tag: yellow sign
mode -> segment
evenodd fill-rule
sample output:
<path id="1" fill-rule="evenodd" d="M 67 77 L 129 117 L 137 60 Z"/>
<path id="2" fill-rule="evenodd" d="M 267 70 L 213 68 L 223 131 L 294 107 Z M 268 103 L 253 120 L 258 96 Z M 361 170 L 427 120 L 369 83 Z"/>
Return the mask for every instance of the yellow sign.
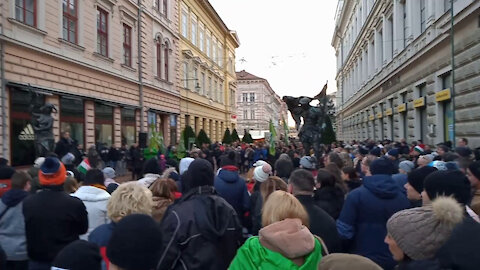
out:
<path id="1" fill-rule="evenodd" d="M 377 114 L 377 118 L 380 119 L 383 117 L 382 113 L 380 112 L 378 113 Z"/>
<path id="2" fill-rule="evenodd" d="M 406 111 L 406 103 L 401 103 L 403 104 L 399 104 L 397 107 L 398 114 L 399 113 L 401 113 Z"/>
<path id="3" fill-rule="evenodd" d="M 373 121 L 375 118 L 375 116 L 374 115 L 370 115 L 369 118 L 369 120 Z"/>
<path id="4" fill-rule="evenodd" d="M 414 108 L 417 108 L 425 106 L 425 97 L 420 97 L 422 98 L 415 99 L 413 102 Z"/>
<path id="5" fill-rule="evenodd" d="M 449 88 L 445 89 L 436 93 L 435 96 L 436 101 L 439 102 L 452 99 L 451 98 L 451 92 Z"/>
<path id="6" fill-rule="evenodd" d="M 385 113 L 387 116 L 391 116 L 393 113 L 393 112 L 392 108 L 387 108 L 389 109 L 386 109 Z"/>

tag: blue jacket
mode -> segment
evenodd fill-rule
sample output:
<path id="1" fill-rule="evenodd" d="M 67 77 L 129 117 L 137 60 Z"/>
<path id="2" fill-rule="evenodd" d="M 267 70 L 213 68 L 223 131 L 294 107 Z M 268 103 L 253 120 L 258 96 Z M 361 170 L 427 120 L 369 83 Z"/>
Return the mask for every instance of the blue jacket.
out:
<path id="1" fill-rule="evenodd" d="M 253 160 L 255 162 L 259 160 L 266 160 L 268 154 L 266 149 L 264 148 L 257 148 L 254 153 Z"/>
<path id="2" fill-rule="evenodd" d="M 236 211 L 239 217 L 242 218 L 244 213 L 250 210 L 250 199 L 246 185 L 245 180 L 239 176 L 238 171 L 234 170 L 235 166 L 226 166 L 221 169 L 218 174 L 215 178 L 214 186 L 219 196 L 225 199 Z"/>
<path id="3" fill-rule="evenodd" d="M 410 204 L 406 196 L 400 189 L 398 183 L 395 182 L 390 175 L 375 175 L 364 178 L 362 186 L 350 192 L 345 201 L 343 208 L 337 221 L 337 229 L 341 238 L 351 240 L 350 252 L 364 256 L 371 259 L 385 269 L 392 269 L 396 264 L 388 248 L 387 244 L 384 243 L 384 239 L 387 233 L 386 223 L 393 214 L 404 209 L 409 208 Z"/>

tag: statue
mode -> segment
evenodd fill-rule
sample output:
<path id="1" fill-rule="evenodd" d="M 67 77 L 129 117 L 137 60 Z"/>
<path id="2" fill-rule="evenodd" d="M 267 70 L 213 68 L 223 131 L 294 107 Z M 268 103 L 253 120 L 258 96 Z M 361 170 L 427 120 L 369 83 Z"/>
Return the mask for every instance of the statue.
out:
<path id="1" fill-rule="evenodd" d="M 31 122 L 35 135 L 34 141 L 36 154 L 37 157 L 44 157 L 48 153 L 54 151 L 55 144 L 53 130 L 53 126 L 54 120 L 50 113 L 54 112 L 57 113 L 57 110 L 53 104 L 47 103 L 44 105 L 40 105 L 36 100 L 40 94 L 37 93 L 32 93 L 32 101 L 30 107 L 32 118 Z"/>
<path id="2" fill-rule="evenodd" d="M 319 94 L 312 98 L 304 96 L 299 97 L 285 96 L 282 99 L 286 104 L 296 124 L 296 128 L 299 133 L 298 135 L 307 155 L 310 151 L 312 147 L 317 158 L 318 159 L 321 155 L 321 149 L 320 144 L 322 131 L 325 124 L 325 120 L 328 116 L 326 111 L 328 98 L 326 93 L 328 81 Z M 317 106 L 311 106 L 310 102 L 316 99 L 320 101 Z M 301 127 L 301 120 L 303 117 L 303 124 Z"/>

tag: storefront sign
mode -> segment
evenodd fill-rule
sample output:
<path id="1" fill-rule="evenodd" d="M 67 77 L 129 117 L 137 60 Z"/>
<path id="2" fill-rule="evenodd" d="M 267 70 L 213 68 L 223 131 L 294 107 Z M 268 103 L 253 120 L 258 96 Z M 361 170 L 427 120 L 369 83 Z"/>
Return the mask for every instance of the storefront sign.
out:
<path id="1" fill-rule="evenodd" d="M 377 113 L 377 118 L 380 119 L 383 117 L 382 113 L 380 112 Z"/>
<path id="2" fill-rule="evenodd" d="M 387 116 L 391 116 L 393 113 L 393 112 L 392 108 L 387 108 L 389 109 L 386 109 L 385 113 Z"/>
<path id="3" fill-rule="evenodd" d="M 420 97 L 422 98 L 415 99 L 413 102 L 414 108 L 417 108 L 425 106 L 425 97 Z"/>
<path id="4" fill-rule="evenodd" d="M 450 100 L 451 98 L 451 92 L 449 88 L 438 92 L 435 94 L 435 98 L 436 102 L 442 102 L 440 101 Z"/>
<path id="5" fill-rule="evenodd" d="M 370 115 L 369 118 L 370 121 L 372 121 L 376 118 L 375 117 L 374 115 Z"/>
<path id="6" fill-rule="evenodd" d="M 406 111 L 406 103 L 401 103 L 403 104 L 399 104 L 397 107 L 398 114 L 399 113 L 401 113 Z"/>

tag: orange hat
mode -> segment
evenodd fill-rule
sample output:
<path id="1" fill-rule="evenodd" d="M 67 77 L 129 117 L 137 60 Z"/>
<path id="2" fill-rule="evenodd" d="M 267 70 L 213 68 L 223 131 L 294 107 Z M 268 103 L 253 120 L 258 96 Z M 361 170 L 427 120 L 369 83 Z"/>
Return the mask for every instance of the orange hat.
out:
<path id="1" fill-rule="evenodd" d="M 63 185 L 65 181 L 66 177 L 66 168 L 57 158 L 53 157 L 47 157 L 41 167 L 38 174 L 40 185 L 47 186 Z"/>

